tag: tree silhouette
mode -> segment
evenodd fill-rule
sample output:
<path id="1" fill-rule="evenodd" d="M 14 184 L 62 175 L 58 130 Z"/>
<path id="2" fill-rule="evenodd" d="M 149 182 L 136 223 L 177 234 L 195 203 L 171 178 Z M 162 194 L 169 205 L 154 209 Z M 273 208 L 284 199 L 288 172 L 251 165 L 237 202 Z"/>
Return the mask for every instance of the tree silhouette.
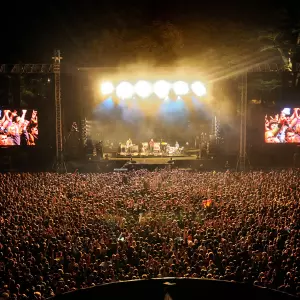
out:
<path id="1" fill-rule="evenodd" d="M 49 95 L 49 92 L 53 87 L 51 83 L 51 78 L 49 78 L 49 75 L 36 75 L 38 74 L 32 75 L 27 74 L 22 76 L 21 76 L 20 80 L 21 84 L 21 106 L 24 107 L 34 108 L 38 105 L 40 105 L 43 101 L 48 99 Z"/>
<path id="2" fill-rule="evenodd" d="M 291 76 L 291 87 L 299 87 L 299 79 L 300 75 L 296 68 L 298 63 L 300 62 L 300 23 L 299 19 L 300 15 L 299 11 L 290 6 L 289 9 L 281 10 L 278 13 L 278 17 L 281 21 L 280 27 L 276 28 L 270 29 L 262 33 L 259 39 L 265 42 L 265 45 L 261 49 L 261 51 L 276 51 L 279 55 L 286 71 L 290 72 Z"/>

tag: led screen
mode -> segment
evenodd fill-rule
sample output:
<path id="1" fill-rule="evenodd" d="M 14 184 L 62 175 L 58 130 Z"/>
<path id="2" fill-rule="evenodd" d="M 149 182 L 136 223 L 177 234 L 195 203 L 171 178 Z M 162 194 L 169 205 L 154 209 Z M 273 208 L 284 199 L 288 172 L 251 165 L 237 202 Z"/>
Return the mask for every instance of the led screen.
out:
<path id="1" fill-rule="evenodd" d="M 35 146 L 38 141 L 38 111 L 31 109 L 0 109 L 0 147 L 15 146 Z"/>
<path id="2" fill-rule="evenodd" d="M 268 116 L 267 114 L 265 117 L 265 142 L 268 143 L 277 143 L 275 144 L 284 143 L 300 143 L 300 108 L 285 108 L 276 114 Z"/>

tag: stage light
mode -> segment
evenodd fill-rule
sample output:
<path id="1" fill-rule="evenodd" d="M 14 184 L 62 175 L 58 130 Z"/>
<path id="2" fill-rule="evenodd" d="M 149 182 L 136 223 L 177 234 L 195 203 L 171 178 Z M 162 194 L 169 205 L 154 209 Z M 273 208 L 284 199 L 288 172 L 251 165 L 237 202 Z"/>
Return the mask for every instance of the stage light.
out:
<path id="1" fill-rule="evenodd" d="M 138 81 L 135 86 L 135 93 L 139 96 L 143 98 L 146 98 L 150 96 L 152 92 L 152 87 L 150 83 L 146 81 Z"/>
<path id="2" fill-rule="evenodd" d="M 153 89 L 154 89 L 154 93 L 161 99 L 167 98 L 171 89 L 171 86 L 169 82 L 162 80 L 155 82 Z"/>
<path id="3" fill-rule="evenodd" d="M 182 81 L 178 81 L 173 84 L 173 89 L 175 93 L 177 96 L 181 96 L 185 95 L 189 93 L 189 87 L 187 83 Z"/>
<path id="4" fill-rule="evenodd" d="M 117 87 L 116 89 L 116 93 L 119 98 L 123 99 L 127 99 L 132 97 L 134 92 L 133 85 L 128 82 L 121 82 Z"/>
<path id="5" fill-rule="evenodd" d="M 112 83 L 110 82 L 103 82 L 101 85 L 101 93 L 104 95 L 108 95 L 113 93 L 114 89 L 114 87 Z"/>
<path id="6" fill-rule="evenodd" d="M 205 95 L 206 93 L 206 89 L 204 85 L 204 84 L 199 81 L 195 82 L 191 85 L 191 88 L 195 95 L 200 97 Z"/>

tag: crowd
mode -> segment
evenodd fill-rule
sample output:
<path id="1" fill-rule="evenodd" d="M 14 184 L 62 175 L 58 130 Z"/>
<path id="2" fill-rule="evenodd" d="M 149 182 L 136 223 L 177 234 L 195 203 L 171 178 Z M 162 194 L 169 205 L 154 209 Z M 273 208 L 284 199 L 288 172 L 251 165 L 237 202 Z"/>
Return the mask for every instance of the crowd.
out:
<path id="1" fill-rule="evenodd" d="M 300 294 L 300 234 L 299 175 L 297 170 L 241 173 L 223 172 L 191 172 L 176 170 L 164 170 L 155 172 L 137 171 L 126 174 L 118 173 L 96 174 L 0 174 L 0 299 L 41 299 L 66 292 L 105 283 L 129 280 L 168 277 L 183 277 L 219 279 L 278 289 L 293 294 Z"/>

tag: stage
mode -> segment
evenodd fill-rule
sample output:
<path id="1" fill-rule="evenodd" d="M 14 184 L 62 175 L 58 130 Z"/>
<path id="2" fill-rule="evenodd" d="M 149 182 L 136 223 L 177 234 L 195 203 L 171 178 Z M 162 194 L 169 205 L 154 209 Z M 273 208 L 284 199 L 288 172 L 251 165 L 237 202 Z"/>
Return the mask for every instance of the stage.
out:
<path id="1" fill-rule="evenodd" d="M 172 157 L 168 157 L 164 156 L 166 157 L 132 157 L 132 161 L 133 161 L 137 164 L 146 164 L 151 165 L 156 164 L 168 164 L 170 161 L 175 163 L 177 161 L 193 161 L 197 160 L 197 157 L 195 156 L 182 156 Z M 108 161 L 117 161 L 130 162 L 131 158 L 129 157 L 118 157 L 116 158 L 109 158 Z"/>
<path id="2" fill-rule="evenodd" d="M 145 158 L 136 157 L 131 159 L 127 157 L 123 158 L 115 158 L 111 157 L 106 159 L 100 159 L 96 157 L 89 158 L 89 159 L 84 161 L 78 162 L 73 161 L 68 163 L 68 169 L 73 170 L 78 170 L 79 172 L 88 173 L 108 172 L 121 171 L 125 172 L 133 170 L 146 169 L 150 171 L 158 169 L 170 168 L 174 169 L 197 170 L 210 170 L 223 169 L 224 165 L 224 162 L 217 159 L 207 158 L 198 159 L 196 156 L 183 156 L 181 157 L 149 157 Z"/>

